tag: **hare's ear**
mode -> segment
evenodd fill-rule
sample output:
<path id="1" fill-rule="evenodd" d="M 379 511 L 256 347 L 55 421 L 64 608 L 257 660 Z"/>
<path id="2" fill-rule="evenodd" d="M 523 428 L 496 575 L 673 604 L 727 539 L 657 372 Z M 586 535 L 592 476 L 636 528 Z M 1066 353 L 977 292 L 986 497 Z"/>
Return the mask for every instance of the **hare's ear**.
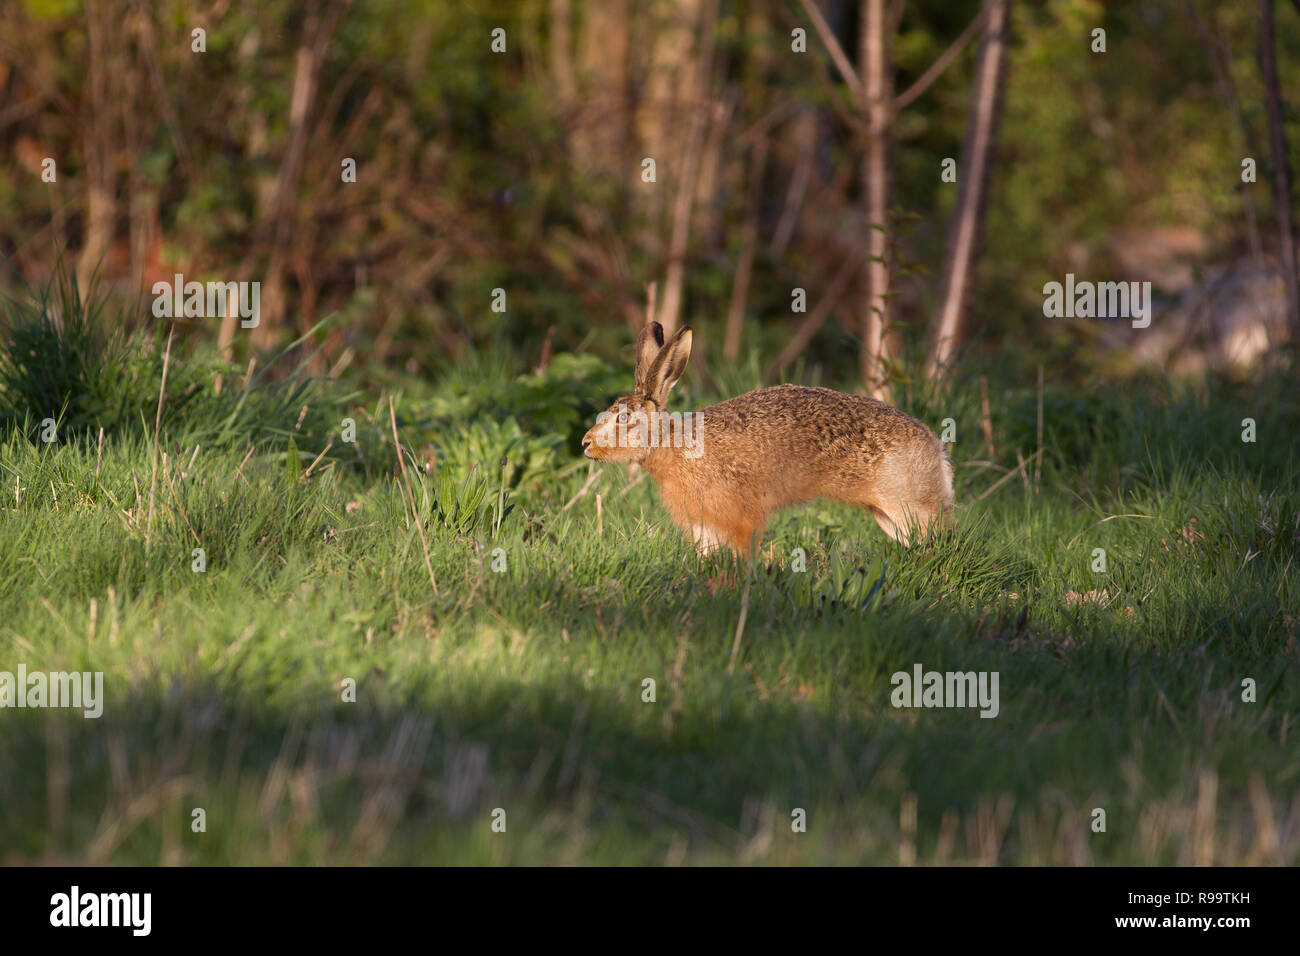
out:
<path id="1" fill-rule="evenodd" d="M 663 327 L 656 321 L 651 321 L 643 328 L 638 337 L 636 343 L 635 371 L 634 375 L 635 391 L 638 395 L 643 393 L 646 381 L 646 374 L 648 370 L 664 344 Z"/>
<path id="2" fill-rule="evenodd" d="M 692 340 L 692 330 L 687 326 L 683 326 L 674 335 L 670 341 L 662 348 L 647 372 L 644 394 L 662 408 L 669 392 L 684 372 L 690 355 Z"/>

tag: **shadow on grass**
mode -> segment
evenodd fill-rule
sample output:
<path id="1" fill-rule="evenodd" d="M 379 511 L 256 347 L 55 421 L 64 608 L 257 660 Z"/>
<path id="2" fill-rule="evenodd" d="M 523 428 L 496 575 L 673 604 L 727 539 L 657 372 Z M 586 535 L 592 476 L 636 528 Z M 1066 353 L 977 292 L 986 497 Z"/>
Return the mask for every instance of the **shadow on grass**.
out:
<path id="1" fill-rule="evenodd" d="M 1116 641 L 1067 652 L 1014 635 L 1005 642 L 979 632 L 927 632 L 924 621 L 887 616 L 864 632 L 810 619 L 800 632 L 757 626 L 746 633 L 739 668 L 728 676 L 729 633 L 696 634 L 683 661 L 670 639 L 603 662 L 618 634 L 574 636 L 567 649 L 594 668 L 550 672 L 535 680 L 490 673 L 510 652 L 500 635 L 462 637 L 440 663 L 400 675 L 377 668 L 356 675 L 356 703 L 343 703 L 339 687 L 267 668 L 240 675 L 238 692 L 202 673 L 186 681 L 109 678 L 104 717 L 92 721 L 61 711 L 0 711 L 0 839 L 8 863 L 55 859 L 121 863 L 408 863 L 725 861 L 895 863 L 904 844 L 935 862 L 1186 863 L 1208 837 L 1219 862 L 1295 862 L 1300 851 L 1294 760 L 1284 726 L 1299 702 L 1285 662 L 1253 661 L 1259 704 L 1242 706 L 1239 669 L 1201 647 L 1145 657 Z M 894 709 L 889 675 L 916 662 L 928 669 L 998 670 L 1001 696 L 998 718 L 982 720 L 974 709 Z M 1112 813 L 1110 835 L 1088 829 L 1096 806 Z M 694 613 L 707 617 L 711 600 L 729 612 L 733 602 L 703 595 Z M 1270 846 L 1260 822 L 1264 806 L 1278 824 Z M 807 813 L 807 834 L 790 828 L 799 810 Z M 506 832 L 492 831 L 497 810 L 505 812 Z M 643 699 L 646 677 L 655 680 L 654 702 Z M 201 808 L 206 830 L 193 830 Z"/>

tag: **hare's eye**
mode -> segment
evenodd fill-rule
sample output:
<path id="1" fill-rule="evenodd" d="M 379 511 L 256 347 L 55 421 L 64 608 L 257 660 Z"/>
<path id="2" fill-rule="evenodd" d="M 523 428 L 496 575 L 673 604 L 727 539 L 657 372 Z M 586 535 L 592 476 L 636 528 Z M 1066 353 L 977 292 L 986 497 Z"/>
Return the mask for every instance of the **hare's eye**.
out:
<path id="1" fill-rule="evenodd" d="M 618 415 L 617 420 L 618 423 L 626 423 L 629 417 L 627 412 L 623 412 Z"/>

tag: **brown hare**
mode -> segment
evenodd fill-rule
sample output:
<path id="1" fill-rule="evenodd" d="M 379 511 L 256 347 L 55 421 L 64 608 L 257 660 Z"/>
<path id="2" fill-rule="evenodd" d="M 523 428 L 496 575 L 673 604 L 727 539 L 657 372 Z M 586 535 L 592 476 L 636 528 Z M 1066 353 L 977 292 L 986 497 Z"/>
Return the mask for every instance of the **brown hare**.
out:
<path id="1" fill-rule="evenodd" d="M 591 459 L 642 465 L 657 485 L 663 503 L 673 519 L 705 553 L 725 544 L 744 557 L 775 511 L 817 498 L 835 499 L 869 509 L 887 535 L 905 544 L 953 512 L 953 469 L 937 437 L 921 422 L 881 401 L 820 388 L 785 385 L 762 388 L 694 412 L 666 413 L 667 394 L 683 373 L 690 355 L 692 331 L 682 326 L 666 344 L 660 324 L 652 321 L 640 333 L 636 345 L 634 394 L 618 398 L 581 440 L 584 454 Z"/>

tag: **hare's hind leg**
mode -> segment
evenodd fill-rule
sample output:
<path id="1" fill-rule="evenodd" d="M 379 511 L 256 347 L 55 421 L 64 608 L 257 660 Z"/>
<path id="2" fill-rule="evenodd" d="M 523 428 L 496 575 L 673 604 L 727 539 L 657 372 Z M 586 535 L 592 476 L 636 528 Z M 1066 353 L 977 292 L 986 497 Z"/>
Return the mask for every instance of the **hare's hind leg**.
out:
<path id="1" fill-rule="evenodd" d="M 923 449 L 888 460 L 878 473 L 870 489 L 871 499 L 865 503 L 889 537 L 906 545 L 925 537 L 938 523 L 941 515 L 950 515 L 953 503 L 952 466 L 937 446 L 934 450 Z"/>

